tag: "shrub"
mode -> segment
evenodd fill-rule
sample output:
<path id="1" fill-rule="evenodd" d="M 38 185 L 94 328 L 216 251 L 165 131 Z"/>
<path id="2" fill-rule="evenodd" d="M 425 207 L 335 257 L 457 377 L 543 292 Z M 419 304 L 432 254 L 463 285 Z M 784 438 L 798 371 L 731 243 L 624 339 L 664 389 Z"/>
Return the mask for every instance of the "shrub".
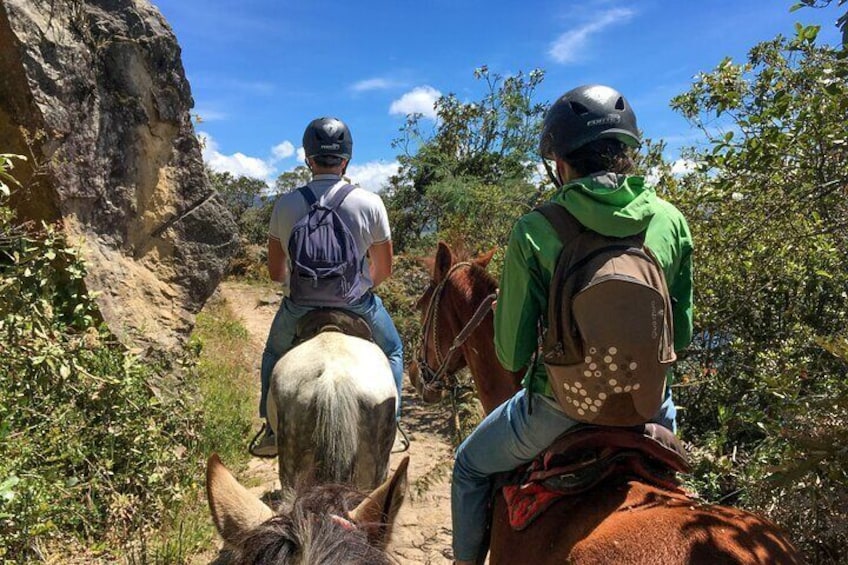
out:
<path id="1" fill-rule="evenodd" d="M 60 232 L 50 226 L 16 225 L 7 201 L 9 190 L 0 191 L 0 353 L 4 359 L 0 370 L 0 560 L 30 560 L 35 547 L 60 536 L 99 541 L 107 531 L 119 534 L 136 531 L 143 525 L 159 520 L 193 482 L 194 470 L 186 454 L 198 441 L 192 422 L 198 421 L 198 411 L 187 399 L 194 396 L 193 388 L 179 373 L 161 376 L 170 366 L 146 363 L 126 351 L 101 323 L 92 297 L 84 288 L 85 267 L 76 250 L 68 246 Z M 3 158 L 0 169 L 8 169 L 8 158 Z"/>

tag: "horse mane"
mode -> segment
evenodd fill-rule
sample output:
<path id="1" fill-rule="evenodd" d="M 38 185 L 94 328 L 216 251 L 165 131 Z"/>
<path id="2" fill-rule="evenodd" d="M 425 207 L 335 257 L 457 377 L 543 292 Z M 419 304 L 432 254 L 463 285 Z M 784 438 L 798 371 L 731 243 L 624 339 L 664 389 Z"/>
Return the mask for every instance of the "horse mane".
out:
<path id="1" fill-rule="evenodd" d="M 347 517 L 349 511 L 364 499 L 365 495 L 348 486 L 332 484 L 313 487 L 296 494 L 289 508 L 247 533 L 234 544 L 236 549 L 232 559 L 235 564 L 285 565 L 293 563 L 339 565 L 391 564 L 395 562 L 388 554 L 370 545 L 365 532 L 357 528 L 347 528 L 331 516 Z"/>
<path id="2" fill-rule="evenodd" d="M 491 293 L 498 287 L 498 283 L 492 274 L 485 268 L 471 261 L 471 266 L 466 272 L 466 276 L 457 277 L 456 286 L 459 291 L 464 293 L 470 297 L 484 295 Z"/>

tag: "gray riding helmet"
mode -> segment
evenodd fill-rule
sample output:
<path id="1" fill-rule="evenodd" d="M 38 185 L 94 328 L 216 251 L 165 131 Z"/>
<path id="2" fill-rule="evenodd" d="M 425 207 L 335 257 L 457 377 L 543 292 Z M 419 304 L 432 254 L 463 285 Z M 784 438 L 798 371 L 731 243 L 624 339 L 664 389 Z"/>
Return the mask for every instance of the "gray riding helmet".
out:
<path id="1" fill-rule="evenodd" d="M 345 123 L 335 117 L 321 117 L 310 122 L 304 131 L 302 143 L 306 158 L 322 155 L 335 156 L 350 160 L 352 156 L 353 142 L 351 134 Z"/>
<path id="2" fill-rule="evenodd" d="M 635 114 L 626 99 L 615 89 L 601 85 L 583 85 L 566 92 L 550 107 L 545 117 L 539 148 L 540 155 L 546 159 L 554 159 L 555 155 L 564 156 L 590 142 L 604 138 L 614 138 L 631 147 L 638 147 L 641 142 Z"/>

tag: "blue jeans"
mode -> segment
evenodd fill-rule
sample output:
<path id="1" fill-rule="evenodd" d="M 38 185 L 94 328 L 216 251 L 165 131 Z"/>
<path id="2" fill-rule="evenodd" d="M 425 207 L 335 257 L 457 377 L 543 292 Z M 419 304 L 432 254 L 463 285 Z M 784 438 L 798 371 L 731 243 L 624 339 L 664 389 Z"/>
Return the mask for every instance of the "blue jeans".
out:
<path id="1" fill-rule="evenodd" d="M 562 434 L 577 423 L 565 415 L 557 405 L 555 400 L 536 393 L 532 399 L 532 414 L 528 413 L 527 391 L 523 389 L 489 414 L 460 446 L 456 452 L 451 491 L 454 559 L 459 560 L 475 561 L 480 555 L 486 528 L 487 508 L 490 497 L 490 475 L 511 470 L 532 460 Z M 655 421 L 676 432 L 676 412 L 669 390 Z"/>
<path id="2" fill-rule="evenodd" d="M 314 308 L 296 304 L 288 298 L 284 298 L 272 323 L 263 353 L 260 373 L 261 383 L 261 392 L 259 412 L 261 418 L 267 419 L 267 398 L 273 369 L 279 359 L 291 349 L 294 340 L 297 321 Z M 345 308 L 363 317 L 371 328 L 375 343 L 381 348 L 388 358 L 390 367 L 397 387 L 397 415 L 399 419 L 403 376 L 403 347 L 401 339 L 390 316 L 379 297 L 371 292 L 367 292 L 357 304 Z"/>

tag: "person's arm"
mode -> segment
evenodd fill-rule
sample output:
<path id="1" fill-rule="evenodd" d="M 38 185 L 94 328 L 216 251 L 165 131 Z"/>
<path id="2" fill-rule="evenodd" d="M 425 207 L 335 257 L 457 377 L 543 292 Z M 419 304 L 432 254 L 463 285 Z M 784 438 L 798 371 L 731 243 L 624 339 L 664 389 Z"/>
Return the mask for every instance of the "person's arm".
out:
<path id="1" fill-rule="evenodd" d="M 494 322 L 496 354 L 502 366 L 511 371 L 519 371 L 528 364 L 537 346 L 537 322 L 542 314 L 541 309 L 542 299 L 545 293 L 545 288 L 539 277 L 539 268 L 533 256 L 532 245 L 525 230 L 526 221 L 518 221 L 513 229 L 505 255 Z"/>
<path id="2" fill-rule="evenodd" d="M 270 235 L 268 241 L 268 248 L 267 265 L 270 278 L 276 282 L 284 283 L 287 273 L 287 269 L 286 254 L 280 242 L 280 240 Z"/>
<path id="3" fill-rule="evenodd" d="M 374 244 L 369 248 L 370 266 L 370 274 L 374 288 L 382 282 L 391 276 L 392 272 L 393 249 L 391 240 L 387 240 L 381 243 Z"/>
<path id="4" fill-rule="evenodd" d="M 687 246 L 684 250 L 684 255 L 681 261 L 679 270 L 672 286 L 669 290 L 672 300 L 672 307 L 674 334 L 674 345 L 675 351 L 680 352 L 690 345 L 693 332 L 693 312 L 692 308 L 693 298 L 692 253 L 691 247 Z"/>

